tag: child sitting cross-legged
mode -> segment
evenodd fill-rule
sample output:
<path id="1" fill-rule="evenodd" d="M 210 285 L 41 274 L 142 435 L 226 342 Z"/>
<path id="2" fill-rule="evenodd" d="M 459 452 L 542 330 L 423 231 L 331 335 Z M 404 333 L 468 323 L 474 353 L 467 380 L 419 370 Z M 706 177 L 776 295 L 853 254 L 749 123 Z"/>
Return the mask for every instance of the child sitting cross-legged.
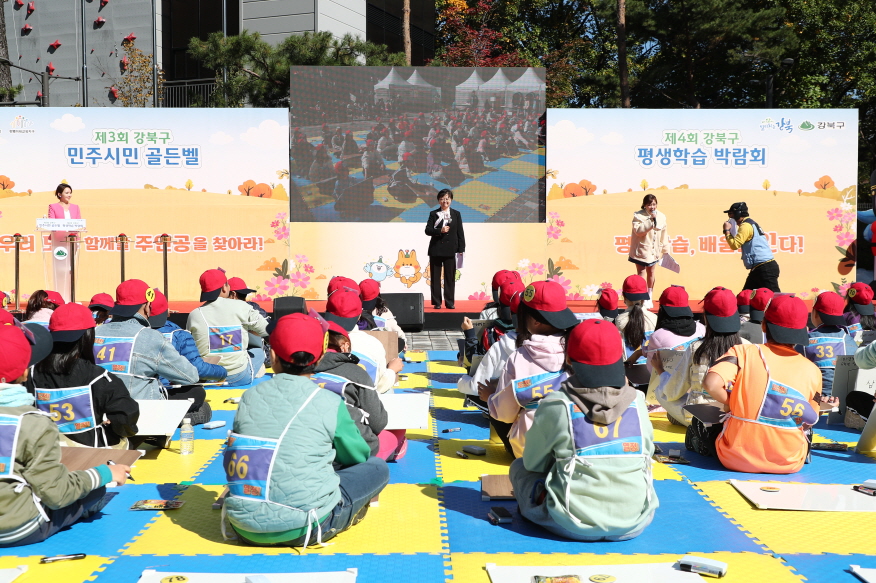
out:
<path id="1" fill-rule="evenodd" d="M 836 293 L 831 291 L 821 293 L 815 301 L 811 315 L 811 320 L 814 327 L 809 331 L 808 344 L 803 344 L 802 353 L 820 369 L 822 377 L 821 394 L 831 397 L 837 357 L 845 355 L 854 355 L 857 349 L 857 344 L 847 331 L 843 312 L 844 302 L 842 297 Z"/>
<path id="2" fill-rule="evenodd" d="M 269 337 L 275 377 L 246 391 L 241 399 L 223 461 L 230 491 L 222 510 L 243 542 L 257 546 L 303 546 L 328 540 L 364 519 L 369 503 L 388 483 L 389 473 L 385 460 L 370 456 L 370 449 L 350 416 L 349 409 L 338 395 L 319 387 L 311 378 L 326 346 L 326 332 L 322 322 L 308 315 L 296 313 L 278 319 Z M 343 469 L 333 469 L 334 461 Z"/>
<path id="3" fill-rule="evenodd" d="M 651 522 L 658 503 L 652 480 L 650 459 L 654 452 L 653 432 L 643 394 L 625 383 L 622 346 L 619 332 L 611 323 L 601 320 L 586 320 L 573 329 L 566 344 L 566 360 L 573 375 L 540 401 L 528 433 L 523 457 L 514 461 L 510 468 L 510 477 L 521 515 L 556 535 L 579 541 L 616 541 L 632 539 L 640 534 Z"/>

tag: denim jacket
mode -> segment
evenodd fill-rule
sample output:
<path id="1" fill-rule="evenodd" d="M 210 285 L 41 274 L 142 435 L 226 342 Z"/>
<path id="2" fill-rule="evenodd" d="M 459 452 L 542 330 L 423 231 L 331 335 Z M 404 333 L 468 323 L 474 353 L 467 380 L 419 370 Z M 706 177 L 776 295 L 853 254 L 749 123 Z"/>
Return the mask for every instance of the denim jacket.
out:
<path id="1" fill-rule="evenodd" d="M 132 338 L 136 336 L 131 355 L 129 374 L 114 373 L 126 384 L 132 398 L 142 400 L 159 400 L 165 398 L 159 376 L 167 379 L 173 384 L 189 385 L 198 382 L 199 376 L 197 368 L 178 352 L 164 335 L 156 330 L 151 329 L 147 320 L 139 314 L 129 318 L 114 316 L 113 320 L 97 327 L 94 334 L 99 338 Z"/>

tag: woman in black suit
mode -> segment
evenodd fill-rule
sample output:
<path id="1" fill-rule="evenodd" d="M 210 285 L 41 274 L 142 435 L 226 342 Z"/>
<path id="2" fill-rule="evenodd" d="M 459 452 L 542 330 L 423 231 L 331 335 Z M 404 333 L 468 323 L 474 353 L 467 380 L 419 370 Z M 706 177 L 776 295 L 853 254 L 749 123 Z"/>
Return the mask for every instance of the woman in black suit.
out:
<path id="1" fill-rule="evenodd" d="M 456 254 L 465 252 L 465 241 L 463 223 L 459 212 L 450 208 L 454 193 L 449 189 L 439 191 L 437 197 L 440 207 L 430 212 L 425 231 L 431 238 L 428 250 L 431 278 L 431 300 L 435 309 L 440 309 L 442 301 L 441 274 L 443 268 L 444 288 L 444 304 L 449 309 L 454 309 L 454 299 L 456 264 Z"/>

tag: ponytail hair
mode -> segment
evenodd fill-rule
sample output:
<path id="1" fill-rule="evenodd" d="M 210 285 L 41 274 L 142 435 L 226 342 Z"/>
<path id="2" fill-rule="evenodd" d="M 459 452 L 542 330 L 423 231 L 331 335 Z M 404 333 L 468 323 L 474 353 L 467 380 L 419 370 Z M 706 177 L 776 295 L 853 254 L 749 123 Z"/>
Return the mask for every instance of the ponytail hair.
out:
<path id="1" fill-rule="evenodd" d="M 630 308 L 628 313 L 629 315 L 626 325 L 623 331 L 624 342 L 631 348 L 636 349 L 642 345 L 645 339 L 645 319 L 641 301 L 636 301 Z"/>
<path id="2" fill-rule="evenodd" d="M 24 318 L 24 321 L 31 319 L 35 313 L 44 308 L 56 309 L 58 306 L 48 300 L 48 294 L 43 290 L 36 290 L 30 297 L 27 302 Z"/>

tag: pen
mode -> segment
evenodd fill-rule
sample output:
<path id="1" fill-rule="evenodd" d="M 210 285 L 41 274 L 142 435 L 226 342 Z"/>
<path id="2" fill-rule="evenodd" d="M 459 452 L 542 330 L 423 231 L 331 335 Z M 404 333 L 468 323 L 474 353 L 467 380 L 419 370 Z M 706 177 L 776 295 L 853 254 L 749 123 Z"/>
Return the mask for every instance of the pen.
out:
<path id="1" fill-rule="evenodd" d="M 447 433 L 461 431 L 461 428 L 450 428 L 442 430 L 442 433 Z"/>
<path id="2" fill-rule="evenodd" d="M 86 558 L 86 554 L 80 553 L 76 554 L 62 555 L 46 557 L 43 557 L 40 561 L 41 564 L 46 564 L 55 562 L 59 561 L 72 560 L 78 560 Z"/>
<path id="3" fill-rule="evenodd" d="M 132 481 L 136 481 L 131 474 L 126 472 L 127 478 L 128 479 Z M 107 465 L 116 465 L 114 461 L 112 460 L 107 460 Z"/>

